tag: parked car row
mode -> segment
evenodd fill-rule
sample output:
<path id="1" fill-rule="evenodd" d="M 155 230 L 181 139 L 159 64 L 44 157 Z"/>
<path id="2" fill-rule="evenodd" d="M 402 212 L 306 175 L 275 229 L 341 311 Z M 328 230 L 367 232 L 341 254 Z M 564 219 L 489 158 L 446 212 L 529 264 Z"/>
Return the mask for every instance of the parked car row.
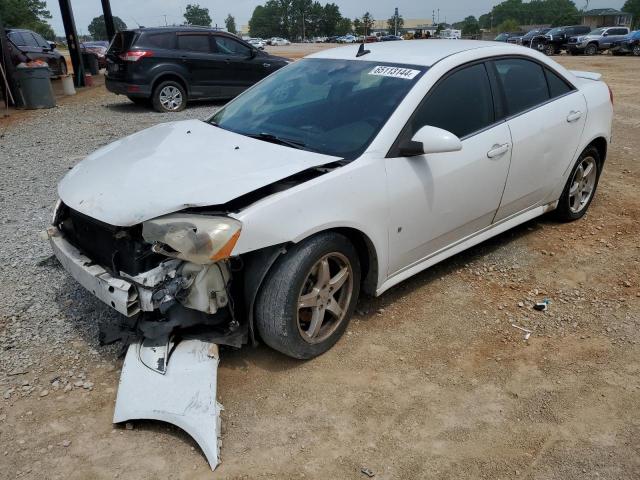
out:
<path id="1" fill-rule="evenodd" d="M 583 54 L 588 55 L 593 55 L 610 49 L 613 54 L 623 54 L 632 53 L 640 56 L 640 47 L 638 47 L 638 36 L 635 31 L 630 33 L 628 27 L 605 27 L 593 29 L 585 25 L 575 25 L 552 28 L 542 28 L 534 29 L 526 33 L 520 32 L 506 32 L 497 36 L 494 40 L 521 45 L 541 51 L 548 55 L 554 55 L 564 51 L 573 55 Z"/>

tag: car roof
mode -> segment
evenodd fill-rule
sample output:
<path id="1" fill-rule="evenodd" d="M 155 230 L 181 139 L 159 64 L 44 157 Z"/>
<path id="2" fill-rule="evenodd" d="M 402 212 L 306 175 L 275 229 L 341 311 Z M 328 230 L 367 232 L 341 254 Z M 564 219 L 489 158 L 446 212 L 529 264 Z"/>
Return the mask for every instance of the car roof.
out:
<path id="1" fill-rule="evenodd" d="M 148 33 L 171 32 L 212 32 L 224 34 L 229 34 L 226 32 L 212 27 L 190 26 L 170 26 L 168 27 L 143 27 L 125 30 L 126 31 L 141 33 Z"/>
<path id="2" fill-rule="evenodd" d="M 383 42 L 371 44 L 366 44 L 365 48 L 371 52 L 356 59 L 356 53 L 361 44 L 353 44 L 349 46 L 330 49 L 321 51 L 308 56 L 308 58 L 342 59 L 366 61 L 374 61 L 404 64 L 410 64 L 430 67 L 444 58 L 460 53 L 472 50 L 485 49 L 496 49 L 505 46 L 496 42 L 468 40 L 437 40 L 427 39 L 401 42 Z M 516 49 L 525 51 L 529 49 L 512 45 Z"/>

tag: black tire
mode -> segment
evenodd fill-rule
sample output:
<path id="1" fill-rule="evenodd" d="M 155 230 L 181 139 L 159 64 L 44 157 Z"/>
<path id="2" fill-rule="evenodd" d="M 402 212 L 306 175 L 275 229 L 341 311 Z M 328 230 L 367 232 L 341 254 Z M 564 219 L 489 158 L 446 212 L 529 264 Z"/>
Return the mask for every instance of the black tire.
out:
<path id="1" fill-rule="evenodd" d="M 640 56 L 640 44 L 637 44 L 633 46 L 632 52 L 634 56 Z"/>
<path id="2" fill-rule="evenodd" d="M 556 51 L 555 45 L 549 44 L 547 45 L 546 45 L 544 49 L 544 53 L 549 56 L 551 56 L 555 55 Z"/>
<path id="3" fill-rule="evenodd" d="M 276 262 L 268 274 L 257 296 L 255 310 L 255 318 L 257 329 L 264 342 L 272 348 L 288 356 L 299 359 L 310 359 L 325 353 L 340 339 L 347 327 L 356 305 L 359 296 L 361 271 L 358 254 L 351 242 L 344 236 L 334 232 L 325 232 L 316 235 L 294 246 Z M 322 327 L 318 331 L 318 341 L 303 338 L 303 329 L 304 318 L 299 315 L 306 315 L 305 308 L 298 308 L 301 296 L 314 282 L 310 281 L 313 275 L 314 268 L 322 259 L 334 255 L 349 262 L 351 275 L 349 279 L 340 287 L 336 289 L 333 295 L 339 294 L 339 301 L 344 303 L 343 314 L 337 321 L 334 315 L 328 312 L 321 317 L 330 321 L 319 323 L 324 326 L 326 338 L 321 335 Z M 341 290 L 350 287 L 350 296 Z M 328 277 L 334 278 L 335 269 Z M 309 308 L 309 314 L 313 313 L 313 308 Z M 326 296 L 324 302 L 328 304 Z"/>
<path id="4" fill-rule="evenodd" d="M 154 90 L 152 96 L 152 102 L 153 106 L 156 111 L 165 113 L 168 112 L 177 112 L 182 110 L 186 107 L 187 99 L 186 91 L 182 84 L 174 80 L 167 80 L 158 84 Z M 174 89 L 178 91 L 180 96 L 180 102 L 176 107 L 172 108 L 163 104 L 161 97 L 164 89 Z"/>
<path id="5" fill-rule="evenodd" d="M 585 55 L 592 56 L 597 54 L 598 52 L 598 47 L 597 45 L 592 43 L 592 44 L 587 45 L 584 51 Z"/>
<path id="6" fill-rule="evenodd" d="M 150 100 L 149 98 L 128 96 L 127 98 L 132 102 L 137 105 L 143 106 L 147 106 L 150 105 Z"/>
<path id="7" fill-rule="evenodd" d="M 575 221 L 583 217 L 587 211 L 595 195 L 600 176 L 602 169 L 602 160 L 598 151 L 595 147 L 589 145 L 582 153 L 573 168 L 569 176 L 567 183 L 559 200 L 558 208 L 554 211 L 554 216 L 559 220 L 565 222 Z M 582 166 L 587 158 L 593 158 L 595 161 L 596 174 L 595 179 L 595 183 L 587 202 L 583 205 L 579 211 L 573 211 L 571 207 L 571 198 L 570 190 L 574 182 L 577 170 Z"/>

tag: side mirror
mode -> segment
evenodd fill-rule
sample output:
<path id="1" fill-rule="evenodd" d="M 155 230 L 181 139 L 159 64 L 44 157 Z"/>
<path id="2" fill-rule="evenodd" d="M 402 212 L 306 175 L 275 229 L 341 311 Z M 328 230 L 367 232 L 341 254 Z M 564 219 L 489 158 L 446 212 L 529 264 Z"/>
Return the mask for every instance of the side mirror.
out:
<path id="1" fill-rule="evenodd" d="M 251 48 L 250 53 L 250 54 L 249 58 L 252 59 L 256 57 L 258 53 L 258 50 L 255 48 Z"/>
<path id="2" fill-rule="evenodd" d="M 47 42 L 49 46 L 50 51 L 51 50 L 53 50 L 57 48 L 57 44 L 55 42 L 49 41 Z"/>
<path id="3" fill-rule="evenodd" d="M 457 136 L 450 132 L 433 126 L 425 126 L 418 130 L 411 140 L 400 146 L 400 154 L 407 157 L 428 154 L 456 152 L 462 150 L 462 145 L 461 141 Z"/>

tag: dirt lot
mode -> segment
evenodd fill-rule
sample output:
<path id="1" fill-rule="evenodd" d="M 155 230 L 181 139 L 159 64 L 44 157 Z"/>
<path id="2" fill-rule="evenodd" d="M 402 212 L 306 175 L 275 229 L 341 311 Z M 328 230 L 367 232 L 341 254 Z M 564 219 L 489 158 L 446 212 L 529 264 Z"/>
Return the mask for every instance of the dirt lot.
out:
<path id="1" fill-rule="evenodd" d="M 640 162 L 640 126 L 640 58 L 594 57 L 562 57 L 557 60 L 569 68 L 602 72 L 615 93 L 614 139 L 597 195 L 586 218 L 571 224 L 558 224 L 547 218 L 533 221 L 420 274 L 377 299 L 363 299 L 347 334 L 331 352 L 311 362 L 295 362 L 264 347 L 222 352 L 218 397 L 225 407 L 221 467 L 212 474 L 193 440 L 176 428 L 153 422 L 135 422 L 133 431 L 110 424 L 121 364 L 116 349 L 96 346 L 94 317 L 113 319 L 111 312 L 77 287 L 53 262 L 31 260 L 27 272 L 40 272 L 24 293 L 37 301 L 1 305 L 0 334 L 0 404 L 0 478 L 69 479 L 342 478 L 363 479 L 362 467 L 370 469 L 377 479 L 439 478 L 444 479 L 640 479 Z M 53 124 L 61 111 L 98 117 L 107 110 L 125 122 L 137 118 L 135 130 L 169 117 L 139 111 L 100 88 L 71 100 L 62 109 L 45 112 Z M 45 175 L 49 177 L 38 196 L 23 195 L 22 210 L 2 213 L 2 228 L 12 228 L 11 216 L 32 210 L 25 235 L 32 237 L 46 225 L 57 182 L 66 168 L 46 169 L 40 171 L 2 170 L 30 181 Z M 46 306 L 56 309 L 55 319 L 21 347 L 18 333 Z M 39 117 L 33 114 L 0 127 L 2 136 L 21 135 Z M 10 372 L 4 360 L 17 351 L 37 358 Z M 5 243 L 0 250 L 7 269 L 24 269 Z M 201 106 L 184 114 L 204 119 L 216 106 Z M 532 311 L 533 301 L 551 298 L 549 312 Z M 44 166 L 51 151 L 46 145 L 32 151 Z M 117 127 L 107 125 L 98 144 L 111 140 Z M 69 341 L 53 343 L 49 340 L 57 330 L 64 330 Z M 514 323 L 535 331 L 526 343 Z M 15 296 L 17 287 L 0 281 L 4 293 Z M 11 162 L 24 160 L 17 152 L 8 151 Z M 68 167 L 80 158 L 64 154 Z"/>

